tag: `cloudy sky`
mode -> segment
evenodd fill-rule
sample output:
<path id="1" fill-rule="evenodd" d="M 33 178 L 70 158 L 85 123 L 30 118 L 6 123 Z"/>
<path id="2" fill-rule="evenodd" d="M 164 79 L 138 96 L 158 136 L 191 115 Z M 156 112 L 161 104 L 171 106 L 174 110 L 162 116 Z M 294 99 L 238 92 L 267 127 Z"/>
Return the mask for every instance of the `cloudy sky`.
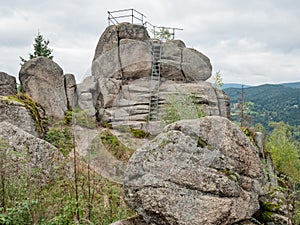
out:
<path id="1" fill-rule="evenodd" d="M 136 0 L 68 0 L 1 0 L 0 9 L 0 70 L 17 77 L 20 67 L 19 55 L 26 58 L 33 48 L 34 37 L 39 30 L 50 42 L 50 46 L 53 50 L 54 59 L 63 69 L 65 73 L 74 73 L 79 81 L 88 74 L 96 45 L 101 34 L 107 26 L 107 11 L 122 9 L 133 8 L 145 14 L 148 21 L 155 25 L 184 28 L 184 30 L 177 33 L 177 38 L 183 40 L 187 46 L 198 50 L 209 57 L 213 66 L 213 74 L 220 70 L 224 83 L 235 82 L 247 84 L 279 83 L 286 82 L 300 81 L 300 0 L 253 0 L 249 1 L 233 0 L 152 0 L 148 1 Z"/>

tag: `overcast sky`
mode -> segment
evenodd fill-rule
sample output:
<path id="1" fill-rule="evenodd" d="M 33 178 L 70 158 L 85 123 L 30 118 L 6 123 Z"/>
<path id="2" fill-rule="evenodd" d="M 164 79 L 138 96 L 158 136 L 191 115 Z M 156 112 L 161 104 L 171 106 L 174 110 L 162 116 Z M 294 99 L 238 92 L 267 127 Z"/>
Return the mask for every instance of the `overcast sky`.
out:
<path id="1" fill-rule="evenodd" d="M 26 58 L 33 48 L 34 37 L 39 30 L 50 42 L 49 46 L 53 49 L 54 60 L 62 67 L 65 73 L 74 73 L 80 82 L 84 76 L 89 75 L 89 70 L 96 46 L 100 36 L 107 26 L 107 11 L 129 8 L 133 8 L 145 14 L 148 21 L 155 25 L 167 26 L 183 28 L 184 30 L 177 33 L 177 38 L 183 40 L 187 46 L 198 50 L 210 58 L 213 68 L 213 74 L 219 70 L 225 83 L 234 82 L 248 84 L 278 83 L 300 81 L 300 0 L 253 0 L 249 1 L 233 0 L 150 0 L 146 1 L 138 0 L 69 0 L 1 0 L 0 9 L 0 70 L 17 77 L 20 69 L 20 64 L 19 56 Z"/>

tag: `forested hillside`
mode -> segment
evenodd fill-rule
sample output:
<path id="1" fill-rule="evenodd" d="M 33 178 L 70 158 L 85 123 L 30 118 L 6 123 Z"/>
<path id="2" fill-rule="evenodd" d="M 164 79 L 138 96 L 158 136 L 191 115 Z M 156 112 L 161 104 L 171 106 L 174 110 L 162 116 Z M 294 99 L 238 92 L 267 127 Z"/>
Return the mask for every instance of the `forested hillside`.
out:
<path id="1" fill-rule="evenodd" d="M 273 85 L 269 84 L 253 87 L 244 88 L 244 100 L 247 106 L 246 109 L 246 113 L 252 117 L 252 121 L 251 125 L 256 125 L 254 124 L 260 123 L 269 130 L 270 129 L 268 125 L 271 121 L 277 122 L 282 121 L 294 127 L 299 130 L 300 124 L 300 82 L 296 83 L 277 85 Z M 227 88 L 223 90 L 229 95 L 230 99 L 232 115 L 232 119 L 237 121 L 239 120 L 237 103 L 241 100 L 241 88 Z M 296 130 L 294 135 L 298 136 L 299 135 Z"/>

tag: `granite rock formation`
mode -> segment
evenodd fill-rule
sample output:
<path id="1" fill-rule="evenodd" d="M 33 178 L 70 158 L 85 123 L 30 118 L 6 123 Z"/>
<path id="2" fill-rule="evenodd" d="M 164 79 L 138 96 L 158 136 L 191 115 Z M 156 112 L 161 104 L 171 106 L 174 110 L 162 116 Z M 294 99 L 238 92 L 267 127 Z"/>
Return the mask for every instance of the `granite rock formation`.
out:
<path id="1" fill-rule="evenodd" d="M 63 71 L 59 65 L 50 59 L 45 57 L 39 57 L 29 60 L 23 64 L 21 69 L 19 73 L 19 77 L 22 87 L 22 92 L 27 94 L 36 102 L 42 105 L 46 110 L 48 116 L 60 119 L 64 117 L 64 113 L 67 109 L 67 100 L 65 91 L 64 82 Z"/>
<path id="2" fill-rule="evenodd" d="M 6 74 L 8 73 L 0 72 L 0 96 L 16 95 L 15 94 L 17 93 L 17 89 L 16 78 L 13 76 Z"/>
<path id="3" fill-rule="evenodd" d="M 18 101 L 13 100 L 6 97 L 0 97 L 0 122 L 5 122 L 3 121 L 10 123 L 19 128 L 31 134 L 32 135 L 37 137 L 39 135 L 38 132 L 36 125 L 36 121 L 32 118 L 31 112 L 26 108 L 25 104 Z"/>
<path id="4" fill-rule="evenodd" d="M 31 169 L 40 170 L 42 171 L 43 176 L 40 181 L 42 183 L 49 181 L 54 178 L 57 171 L 58 167 L 63 160 L 63 155 L 53 146 L 47 142 L 32 135 L 15 126 L 10 123 L 6 122 L 0 122 L 0 138 L 8 143 L 9 147 L 16 152 L 20 153 L 20 157 L 27 157 L 26 166 Z"/>
<path id="5" fill-rule="evenodd" d="M 240 129 L 226 118 L 214 116 L 193 120 L 183 120 L 169 125 L 153 140 L 136 151 L 130 160 L 126 169 L 124 185 L 127 203 L 140 214 L 148 224 L 188 224 L 192 225 L 205 224 L 232 224 L 250 218 L 259 208 L 259 196 L 263 194 L 263 187 L 265 180 L 263 166 L 258 156 L 258 150 L 247 138 Z"/>
<path id="6" fill-rule="evenodd" d="M 192 93 L 196 95 L 196 100 L 195 104 L 201 104 L 206 115 L 216 115 L 225 117 L 229 117 L 229 99 L 223 91 L 215 89 L 210 83 L 205 82 L 211 75 L 212 68 L 209 60 L 206 56 L 194 49 L 186 48 L 185 44 L 179 40 L 170 40 L 166 42 L 162 42 L 156 39 L 150 39 L 145 27 L 138 25 L 134 25 L 127 23 L 122 23 L 116 26 L 114 25 L 108 27 L 101 36 L 97 45 L 92 65 L 92 75 L 84 80 L 83 83 L 78 85 L 78 104 L 81 109 L 95 109 L 97 120 L 114 125 L 128 125 L 135 128 L 143 128 L 148 129 L 149 102 L 151 93 L 150 88 L 153 84 L 151 77 L 153 65 L 152 65 L 154 54 L 153 46 L 160 46 L 160 68 L 158 114 L 158 120 L 161 121 L 164 114 L 166 99 L 170 96 L 177 95 L 179 91 L 188 93 Z"/>

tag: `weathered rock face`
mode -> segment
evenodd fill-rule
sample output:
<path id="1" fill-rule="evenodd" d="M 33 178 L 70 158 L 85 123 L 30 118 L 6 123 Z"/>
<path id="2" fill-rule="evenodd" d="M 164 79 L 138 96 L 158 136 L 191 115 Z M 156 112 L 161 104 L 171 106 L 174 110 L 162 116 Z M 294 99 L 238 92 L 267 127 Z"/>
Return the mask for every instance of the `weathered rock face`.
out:
<path id="1" fill-rule="evenodd" d="M 64 84 L 68 108 L 72 108 L 76 106 L 77 106 L 77 87 L 75 77 L 73 74 L 65 74 L 64 77 Z"/>
<path id="2" fill-rule="evenodd" d="M 239 128 L 227 119 L 222 117 L 212 116 L 194 120 L 184 120 L 168 125 L 160 135 L 136 151 L 130 160 L 126 169 L 124 185 L 127 203 L 141 215 L 146 222 L 156 224 L 188 224 L 192 225 L 205 224 L 233 224 L 251 217 L 259 208 L 258 196 L 264 193 L 262 189 L 265 181 L 262 163 L 259 159 L 257 150 Z"/>
<path id="3" fill-rule="evenodd" d="M 13 95 L 17 94 L 17 89 L 16 78 L 13 76 L 7 74 L 3 72 L 0 72 L 0 96 L 4 96 Z"/>
<path id="4" fill-rule="evenodd" d="M 151 79 L 153 55 L 153 46 L 160 46 L 161 52 L 160 66 L 161 76 L 159 87 L 159 120 L 161 120 L 164 113 L 165 103 L 168 96 L 178 94 L 178 89 L 189 92 L 189 88 L 194 90 L 200 103 L 204 103 L 203 110 L 208 115 L 217 115 L 229 117 L 229 98 L 221 91 L 216 90 L 209 84 L 203 82 L 211 76 L 212 68 L 209 59 L 201 53 L 193 49 L 186 48 L 184 43 L 179 40 L 171 40 L 164 43 L 155 39 L 149 39 L 145 27 L 126 23 L 122 23 L 117 26 L 112 26 L 108 27 L 101 37 L 96 49 L 92 65 L 92 76 L 98 87 L 95 92 L 85 91 L 81 91 L 79 98 L 84 99 L 85 104 L 82 104 L 82 108 L 93 105 L 96 109 L 98 120 L 111 123 L 120 124 L 130 124 L 135 127 L 146 127 L 149 108 L 150 94 L 151 96 L 150 86 L 153 85 Z M 93 99 L 93 103 L 89 102 Z M 79 101 L 79 106 L 82 101 Z M 200 89 L 201 94 L 198 93 Z"/>
<path id="5" fill-rule="evenodd" d="M 63 71 L 55 62 L 45 57 L 38 57 L 24 63 L 19 73 L 19 77 L 22 87 L 22 91 L 30 96 L 36 102 L 41 104 L 46 109 L 47 115 L 52 117 L 59 118 L 64 118 L 64 113 L 67 109 L 67 102 L 64 84 Z"/>
<path id="6" fill-rule="evenodd" d="M 94 115 L 95 114 L 95 110 L 96 100 L 98 96 L 99 92 L 97 88 L 97 83 L 94 77 L 93 76 L 89 76 L 85 78 L 82 83 L 77 85 L 77 95 L 78 101 L 77 103 L 80 108 L 87 111 L 90 115 Z"/>
<path id="7" fill-rule="evenodd" d="M 145 40 L 150 37 L 149 36 L 145 27 L 143 26 L 127 23 L 122 23 L 117 26 L 112 25 L 106 28 L 106 29 L 100 38 L 95 51 L 94 59 L 93 61 L 97 59 L 100 55 L 107 51 L 117 47 L 118 45 L 118 39 L 128 39 L 141 40 Z"/>
<path id="8" fill-rule="evenodd" d="M 29 133 L 34 136 L 38 136 L 38 132 L 36 126 L 36 124 L 32 117 L 31 113 L 26 109 L 25 105 L 21 103 L 16 101 L 10 100 L 9 99 L 4 97 L 0 97 L 0 122 L 4 121 L 10 123 L 19 128 Z"/>
<path id="9" fill-rule="evenodd" d="M 41 139 L 37 138 L 30 134 L 11 124 L 7 122 L 0 122 L 0 138 L 6 141 L 13 150 L 19 153 L 21 153 L 20 156 L 26 155 L 30 160 L 26 164 L 27 167 L 31 169 L 37 169 L 42 171 L 43 176 L 40 181 L 42 183 L 52 179 L 56 173 L 59 163 L 63 158 L 62 154 L 53 146 L 47 142 Z"/>
<path id="10" fill-rule="evenodd" d="M 95 107 L 99 110 L 102 120 L 110 122 L 114 125 L 125 124 L 129 123 L 136 128 L 146 127 L 149 109 L 149 94 L 150 78 L 140 78 L 142 79 L 137 79 L 127 84 L 122 85 L 121 80 L 109 79 L 101 80 L 99 88 L 103 94 L 99 97 L 100 103 Z M 160 83 L 159 104 L 159 120 L 161 120 L 165 113 L 164 109 L 168 99 L 173 96 L 184 95 L 193 95 L 195 100 L 194 104 L 199 104 L 206 115 L 217 115 L 225 117 L 230 117 L 229 104 L 229 98 L 220 90 L 213 88 L 211 84 L 207 82 L 187 83 L 182 83 L 166 80 Z"/>

